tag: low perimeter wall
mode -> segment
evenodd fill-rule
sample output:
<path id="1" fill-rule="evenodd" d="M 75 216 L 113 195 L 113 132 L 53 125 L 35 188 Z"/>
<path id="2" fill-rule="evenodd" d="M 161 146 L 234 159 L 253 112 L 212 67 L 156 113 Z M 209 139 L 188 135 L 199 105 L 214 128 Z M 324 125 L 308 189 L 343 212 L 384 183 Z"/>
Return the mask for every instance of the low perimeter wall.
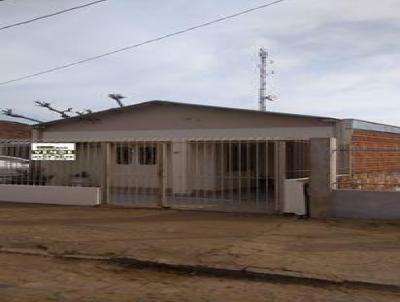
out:
<path id="1" fill-rule="evenodd" d="M 17 185 L 0 185 L 0 202 L 9 202 L 32 203 L 46 204 L 63 205 L 92 206 L 100 204 L 100 188 L 86 187 L 75 187 L 53 186 L 39 186 Z"/>
<path id="2" fill-rule="evenodd" d="M 350 218 L 381 219 L 400 219 L 400 192 L 382 192 L 368 191 L 346 190 L 334 190 L 332 194 L 333 217 Z"/>

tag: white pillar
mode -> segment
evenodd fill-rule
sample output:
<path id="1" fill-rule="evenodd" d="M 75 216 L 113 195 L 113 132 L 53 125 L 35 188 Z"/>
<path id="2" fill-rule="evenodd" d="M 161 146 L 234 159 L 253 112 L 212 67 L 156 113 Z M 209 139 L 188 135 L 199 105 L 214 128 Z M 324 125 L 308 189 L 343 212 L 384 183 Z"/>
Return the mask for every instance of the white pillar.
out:
<path id="1" fill-rule="evenodd" d="M 110 203 L 112 198 L 111 193 L 111 177 L 112 169 L 111 165 L 112 157 L 112 152 L 111 143 L 103 143 L 101 144 L 102 160 L 103 162 L 101 179 L 102 198 L 101 203 L 104 204 Z"/>
<path id="2" fill-rule="evenodd" d="M 284 188 L 286 177 L 286 142 L 282 141 L 275 141 L 275 165 L 274 169 L 275 173 L 275 211 L 278 213 L 283 213 L 284 199 L 285 198 L 284 193 Z"/>
<path id="3" fill-rule="evenodd" d="M 188 192 L 188 174 L 187 176 L 188 170 L 188 142 L 173 142 L 172 145 L 172 166 L 171 164 L 172 184 L 173 194 L 184 194 Z"/>
<path id="4" fill-rule="evenodd" d="M 168 152 L 167 143 L 162 143 L 161 142 L 160 147 L 161 155 L 160 153 L 159 171 L 158 176 L 159 174 L 160 188 L 160 201 L 159 206 L 163 207 L 167 207 L 168 206 L 167 201 L 168 179 Z"/>

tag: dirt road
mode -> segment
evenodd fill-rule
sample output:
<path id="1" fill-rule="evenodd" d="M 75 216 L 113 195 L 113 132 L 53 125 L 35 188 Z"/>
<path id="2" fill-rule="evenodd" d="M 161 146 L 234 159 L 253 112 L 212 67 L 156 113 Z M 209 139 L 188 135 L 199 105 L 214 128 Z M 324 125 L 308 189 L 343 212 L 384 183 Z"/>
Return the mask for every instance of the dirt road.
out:
<path id="1" fill-rule="evenodd" d="M 294 274 L 300 278 L 307 277 L 339 281 L 346 280 L 379 284 L 400 286 L 400 222 L 355 221 L 349 220 L 299 220 L 292 217 L 281 217 L 260 215 L 109 208 L 88 208 L 0 204 L 0 251 L 13 250 L 25 250 L 52 255 L 82 255 L 132 258 L 167 263 L 236 269 L 252 269 L 280 274 Z M 311 287 L 297 284 L 283 284 L 182 275 L 171 273 L 132 269 L 128 270 L 112 265 L 90 261 L 67 262 L 50 258 L 0 253 L 0 301 L 201 301 L 400 301 L 399 297 L 393 294 L 363 289 Z"/>
<path id="2" fill-rule="evenodd" d="M 307 221 L 276 216 L 153 210 L 59 207 L 50 206 L 4 205 L 0 205 L 0 247 L 9 248 L 44 249 L 49 252 L 60 254 L 75 254 L 128 256 L 146 260 L 175 263 L 241 268 L 252 267 L 277 271 L 291 272 L 313 277 L 340 280 L 353 280 L 400 285 L 400 222 L 384 222 L 343 220 Z"/>

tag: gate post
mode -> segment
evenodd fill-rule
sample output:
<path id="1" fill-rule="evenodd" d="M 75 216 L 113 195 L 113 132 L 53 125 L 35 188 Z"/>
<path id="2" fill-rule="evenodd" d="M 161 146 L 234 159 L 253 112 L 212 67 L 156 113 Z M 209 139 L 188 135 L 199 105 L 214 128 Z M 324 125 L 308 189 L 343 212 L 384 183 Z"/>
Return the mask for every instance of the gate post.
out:
<path id="1" fill-rule="evenodd" d="M 332 203 L 331 196 L 333 186 L 336 180 L 336 149 L 337 145 L 336 138 L 311 138 L 310 143 L 310 181 L 309 194 L 310 198 L 309 202 L 310 212 L 310 216 L 316 218 L 326 218 L 332 216 Z"/>

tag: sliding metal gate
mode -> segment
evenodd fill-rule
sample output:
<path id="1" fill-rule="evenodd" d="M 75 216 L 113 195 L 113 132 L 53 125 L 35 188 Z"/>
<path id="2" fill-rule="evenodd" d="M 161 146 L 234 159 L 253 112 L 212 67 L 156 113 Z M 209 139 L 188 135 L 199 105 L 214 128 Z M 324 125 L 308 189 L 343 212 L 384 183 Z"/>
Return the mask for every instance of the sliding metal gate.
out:
<path id="1" fill-rule="evenodd" d="M 276 174 L 276 167 L 275 163 L 276 149 L 273 142 L 265 141 L 195 141 L 174 143 L 172 147 L 173 156 L 170 169 L 172 173 L 172 182 L 167 201 L 169 206 L 180 208 L 224 211 L 261 212 L 274 212 L 275 208 Z"/>

